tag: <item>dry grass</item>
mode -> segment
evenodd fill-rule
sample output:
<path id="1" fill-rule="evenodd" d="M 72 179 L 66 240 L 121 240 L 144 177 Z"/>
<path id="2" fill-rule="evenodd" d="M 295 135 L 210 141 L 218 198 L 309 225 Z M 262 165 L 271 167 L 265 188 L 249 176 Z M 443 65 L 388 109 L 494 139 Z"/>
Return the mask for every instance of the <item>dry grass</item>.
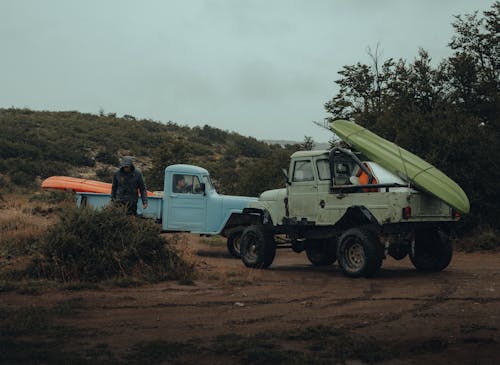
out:
<path id="1" fill-rule="evenodd" d="M 186 279 L 179 280 L 179 284 L 188 285 L 195 285 L 194 280 L 199 278 L 199 269 L 203 269 L 203 264 L 200 260 L 199 256 L 196 254 L 197 250 L 193 248 L 185 234 L 180 234 L 176 233 L 174 234 L 164 234 L 165 238 L 174 246 L 177 254 L 188 266 L 196 269 L 193 273 L 186 277 Z"/>
<path id="2" fill-rule="evenodd" d="M 75 204 L 70 200 L 65 200 L 56 203 L 50 200 L 51 194 L 43 192 L 33 195 L 16 193 L 4 194 L 0 203 L 0 274 L 6 271 L 13 271 L 22 270 L 30 263 L 31 259 L 32 250 L 36 247 L 38 238 L 43 235 L 47 228 L 57 220 L 57 212 L 64 204 Z"/>
<path id="3" fill-rule="evenodd" d="M 237 271 L 231 270 L 223 270 L 221 273 L 221 282 L 225 285 L 233 287 L 243 287 L 254 284 L 259 282 L 259 279 L 256 274 L 255 270 L 249 270 L 245 269 Z"/>
<path id="4" fill-rule="evenodd" d="M 202 243 L 212 247 L 225 247 L 227 243 L 226 239 L 223 237 L 217 235 L 215 236 L 203 237 L 200 241 Z"/>
<path id="5" fill-rule="evenodd" d="M 0 213 L 0 251 L 4 256 L 11 257 L 15 257 L 28 254 L 30 248 L 36 240 L 47 228 L 54 220 L 54 216 L 48 203 L 35 203 L 29 202 L 26 196 L 7 195 L 4 199 Z"/>

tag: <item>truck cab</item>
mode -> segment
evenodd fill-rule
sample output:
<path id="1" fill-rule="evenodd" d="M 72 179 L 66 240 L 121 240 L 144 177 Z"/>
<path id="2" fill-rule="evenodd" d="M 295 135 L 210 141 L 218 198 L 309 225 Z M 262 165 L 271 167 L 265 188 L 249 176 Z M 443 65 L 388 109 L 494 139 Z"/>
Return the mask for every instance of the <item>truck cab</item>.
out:
<path id="1" fill-rule="evenodd" d="M 257 198 L 219 195 L 216 190 L 206 169 L 197 166 L 181 164 L 168 166 L 165 171 L 162 227 L 164 231 L 183 231 L 204 234 L 225 234 L 224 231 L 233 228 L 238 217 L 251 201 L 257 201 Z"/>
<path id="2" fill-rule="evenodd" d="M 371 220 L 387 230 L 393 225 L 424 220 L 428 221 L 448 221 L 453 220 L 453 211 L 450 206 L 438 199 L 415 189 L 410 183 L 404 181 L 375 162 L 366 160 L 364 156 L 354 153 L 350 150 L 339 148 L 329 151 L 305 151 L 297 152 L 292 155 L 288 175 L 287 193 L 288 201 L 288 216 L 285 215 L 284 220 L 306 222 L 321 226 L 335 225 L 340 223 L 342 219 L 347 220 L 354 210 L 364 211 L 363 215 L 369 215 Z M 360 182 L 360 175 L 366 176 L 365 183 Z"/>

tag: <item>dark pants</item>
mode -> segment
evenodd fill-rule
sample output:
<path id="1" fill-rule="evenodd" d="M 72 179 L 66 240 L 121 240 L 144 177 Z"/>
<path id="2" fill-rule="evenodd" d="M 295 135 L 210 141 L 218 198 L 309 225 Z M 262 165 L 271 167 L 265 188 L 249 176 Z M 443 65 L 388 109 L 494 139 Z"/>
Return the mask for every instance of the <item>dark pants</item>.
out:
<path id="1" fill-rule="evenodd" d="M 137 201 L 115 201 L 115 204 L 118 206 L 126 207 L 126 214 L 129 215 L 137 215 Z"/>

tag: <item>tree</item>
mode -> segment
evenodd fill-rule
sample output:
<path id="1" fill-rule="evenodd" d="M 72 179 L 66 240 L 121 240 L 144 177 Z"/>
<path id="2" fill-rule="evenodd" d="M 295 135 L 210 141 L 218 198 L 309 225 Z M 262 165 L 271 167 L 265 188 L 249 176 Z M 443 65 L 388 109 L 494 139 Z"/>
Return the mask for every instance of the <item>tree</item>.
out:
<path id="1" fill-rule="evenodd" d="M 304 136 L 304 139 L 301 145 L 300 144 L 300 149 L 303 150 L 308 151 L 313 150 L 316 144 L 312 137 L 308 136 Z"/>
<path id="2" fill-rule="evenodd" d="M 148 172 L 146 178 L 146 182 L 149 189 L 156 190 L 163 190 L 164 178 L 164 171 L 167 166 L 175 164 L 188 163 L 190 162 L 191 150 L 185 142 L 178 140 L 162 145 L 153 155 L 153 167 Z"/>
<path id="3" fill-rule="evenodd" d="M 500 228 L 500 208 L 494 202 L 500 201 L 500 191 L 492 181 L 500 182 L 500 170 L 496 166 L 496 161 L 500 160 L 500 145 L 496 142 L 500 137 L 499 83 L 500 47 L 499 37 L 500 2 L 497 1 L 481 18 L 477 13 L 456 17 L 454 24 L 455 33 L 449 45 L 455 53 L 434 67 L 427 51 L 420 49 L 416 58 L 411 63 L 403 59 L 379 61 L 378 49 L 368 52 L 372 61 L 371 65 L 359 63 L 344 67 L 339 72 L 340 78 L 336 81 L 340 91 L 325 103 L 325 110 L 333 115 L 330 119 L 350 119 L 413 152 L 440 168 L 459 183 L 469 195 L 473 213 L 468 219 L 470 223 L 487 224 Z"/>

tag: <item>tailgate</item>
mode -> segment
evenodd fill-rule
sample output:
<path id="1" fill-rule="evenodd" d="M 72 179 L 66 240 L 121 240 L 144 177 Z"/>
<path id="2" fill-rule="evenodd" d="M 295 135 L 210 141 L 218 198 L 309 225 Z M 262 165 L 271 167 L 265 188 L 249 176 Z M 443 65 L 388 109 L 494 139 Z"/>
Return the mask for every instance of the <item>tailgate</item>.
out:
<path id="1" fill-rule="evenodd" d="M 412 193 L 409 197 L 408 201 L 411 208 L 411 217 L 407 220 L 423 220 L 421 219 L 430 220 L 455 220 L 454 216 L 454 212 L 452 208 L 441 200 L 428 194 L 422 193 Z"/>

